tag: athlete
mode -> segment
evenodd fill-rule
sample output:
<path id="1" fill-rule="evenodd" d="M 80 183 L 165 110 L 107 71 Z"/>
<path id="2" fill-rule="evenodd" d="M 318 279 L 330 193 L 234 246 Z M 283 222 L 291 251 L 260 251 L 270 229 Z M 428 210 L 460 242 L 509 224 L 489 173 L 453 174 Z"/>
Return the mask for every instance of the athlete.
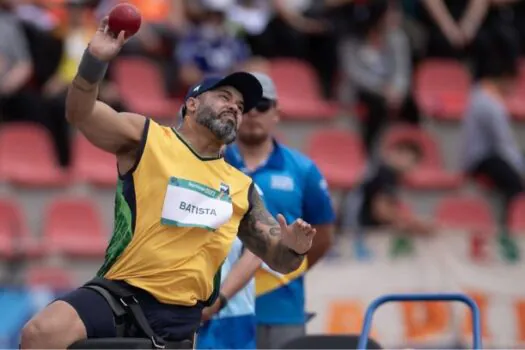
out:
<path id="1" fill-rule="evenodd" d="M 245 115 L 235 143 L 227 147 L 225 157 L 228 162 L 245 173 L 251 176 L 261 191 L 265 203 L 270 212 L 275 215 L 281 213 L 290 221 L 300 217 L 306 218 L 317 230 L 316 239 L 307 257 L 298 269 L 289 274 L 284 274 L 263 263 L 256 273 L 256 293 L 257 349 L 272 349 L 283 348 L 290 340 L 304 336 L 306 323 L 304 285 L 303 277 L 307 270 L 316 264 L 330 248 L 332 240 L 334 213 L 326 182 L 315 164 L 303 154 L 280 143 L 272 136 L 279 120 L 277 91 L 272 80 L 265 74 L 253 73 L 262 85 L 263 97 L 252 110 Z"/>
<path id="2" fill-rule="evenodd" d="M 132 315 L 139 325 L 137 307 L 141 309 L 152 331 L 170 347 L 170 342 L 191 341 L 200 324 L 202 309 L 215 301 L 220 280 L 220 268 L 236 236 L 250 250 L 274 269 L 283 273 L 294 271 L 301 265 L 312 244 L 316 230 L 299 218 L 289 226 L 281 214 L 275 219 L 265 208 L 250 178 L 226 163 L 221 156 L 221 147 L 234 141 L 244 113 L 248 112 L 261 99 L 262 87 L 253 75 L 241 71 L 222 78 L 207 78 L 188 92 L 183 107 L 184 122 L 178 130 L 162 126 L 147 117 L 132 113 L 118 113 L 97 99 L 98 87 L 111 60 L 116 56 L 126 41 L 124 31 L 116 37 L 109 32 L 105 17 L 87 48 L 68 92 L 66 118 L 96 146 L 116 155 L 119 178 L 115 202 L 115 220 L 113 236 L 107 249 L 105 261 L 97 275 L 113 287 L 104 289 L 114 295 L 125 290 L 118 306 L 126 308 L 125 320 Z M 88 338 L 109 338 L 120 336 L 121 317 L 117 317 L 116 307 L 104 293 L 89 287 L 94 285 L 88 284 L 53 302 L 29 321 L 21 333 L 21 348 L 44 348 L 65 349 L 75 342 Z M 132 327 L 124 335 L 133 336 Z"/>

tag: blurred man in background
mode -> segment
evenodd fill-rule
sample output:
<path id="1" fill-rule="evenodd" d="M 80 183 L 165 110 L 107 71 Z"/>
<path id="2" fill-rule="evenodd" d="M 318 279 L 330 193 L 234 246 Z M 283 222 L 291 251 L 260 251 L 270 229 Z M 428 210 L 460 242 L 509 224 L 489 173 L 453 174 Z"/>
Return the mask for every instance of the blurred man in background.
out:
<path id="1" fill-rule="evenodd" d="M 250 51 L 248 46 L 243 40 L 236 37 L 230 32 L 227 25 L 225 12 L 228 4 L 221 1 L 203 0 L 201 2 L 203 11 L 202 16 L 197 26 L 193 26 L 188 32 L 183 35 L 176 49 L 175 55 L 175 59 L 179 65 L 179 79 L 182 86 L 190 86 L 201 80 L 206 75 L 221 75 L 229 73 L 245 62 L 250 58 Z"/>
<path id="2" fill-rule="evenodd" d="M 304 273 L 321 259 L 331 246 L 334 214 L 326 182 L 314 163 L 304 155 L 281 144 L 272 136 L 279 119 L 276 89 L 271 79 L 264 74 L 254 73 L 263 87 L 263 98 L 252 111 L 246 114 L 240 128 L 236 144 L 228 147 L 225 153 L 226 161 L 252 177 L 261 190 L 268 209 L 273 216 L 280 212 L 289 220 L 300 218 L 307 220 L 316 228 L 317 234 L 312 247 L 308 254 L 307 259 L 295 272 L 285 275 L 275 272 L 264 263 L 256 274 L 256 314 L 258 327 L 257 332 L 257 347 L 261 349 L 280 348 L 289 341 L 305 334 L 306 314 L 305 316 Z"/>
<path id="3" fill-rule="evenodd" d="M 30 118 L 39 110 L 34 103 L 34 98 L 26 88 L 32 76 L 33 70 L 33 64 L 27 40 L 21 24 L 13 12 L 14 3 L 10 0 L 0 0 L 0 107 L 0 113 L 6 118 L 13 120 L 18 120 Z"/>
<path id="4" fill-rule="evenodd" d="M 356 5 L 353 21 L 354 32 L 343 39 L 340 46 L 340 60 L 344 74 L 345 84 L 354 88 L 357 102 L 364 107 L 363 140 L 368 153 L 372 155 L 381 131 L 388 124 L 390 115 L 396 115 L 405 120 L 416 124 L 419 118 L 417 109 L 411 95 L 411 81 L 412 73 L 410 45 L 407 36 L 401 27 L 400 19 L 401 15 L 400 9 L 393 5 L 391 0 L 375 0 Z"/>
<path id="5" fill-rule="evenodd" d="M 509 39 L 504 36 L 499 36 L 491 41 L 479 56 L 476 67 L 477 83 L 472 87 L 470 99 L 462 125 L 463 138 L 463 167 L 470 174 L 475 176 L 482 175 L 488 178 L 503 195 L 506 206 L 518 194 L 524 190 L 523 179 L 525 172 L 525 160 L 513 134 L 509 112 L 504 101 L 513 94 L 518 75 L 518 47 L 510 44 Z"/>
<path id="6" fill-rule="evenodd" d="M 343 227 L 359 234 L 365 229 L 381 228 L 392 229 L 399 232 L 414 233 L 428 233 L 432 231 L 434 225 L 413 217 L 404 212 L 400 202 L 398 193 L 402 177 L 413 169 L 421 157 L 421 150 L 413 143 L 400 142 L 388 149 L 383 150 L 381 160 L 371 166 L 364 180 L 357 190 L 349 195 L 343 210 L 342 223 Z"/>

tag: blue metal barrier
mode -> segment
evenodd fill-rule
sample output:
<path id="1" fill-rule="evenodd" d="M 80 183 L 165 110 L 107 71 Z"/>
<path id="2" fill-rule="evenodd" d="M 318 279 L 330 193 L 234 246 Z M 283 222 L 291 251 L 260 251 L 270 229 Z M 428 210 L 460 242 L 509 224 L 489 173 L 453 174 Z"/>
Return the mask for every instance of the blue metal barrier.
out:
<path id="1" fill-rule="evenodd" d="M 479 308 L 473 299 L 463 294 L 393 294 L 389 295 L 385 295 L 374 300 L 367 309 L 363 325 L 362 331 L 359 338 L 358 349 L 363 350 L 367 348 L 367 342 L 372 325 L 373 316 L 376 310 L 385 303 L 396 302 L 438 301 L 451 302 L 460 302 L 467 305 L 471 310 L 473 329 L 473 348 L 476 350 L 481 350 L 482 348 L 480 312 Z"/>

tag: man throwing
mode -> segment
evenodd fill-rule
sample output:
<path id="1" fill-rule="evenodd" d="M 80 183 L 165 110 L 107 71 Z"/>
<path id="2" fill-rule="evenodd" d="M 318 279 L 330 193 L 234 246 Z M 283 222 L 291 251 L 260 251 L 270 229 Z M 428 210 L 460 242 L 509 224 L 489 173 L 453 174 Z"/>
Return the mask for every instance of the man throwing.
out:
<path id="1" fill-rule="evenodd" d="M 67 97 L 67 120 L 75 126 L 96 146 L 116 155 L 119 177 L 115 203 L 115 220 L 113 236 L 107 249 L 105 262 L 97 275 L 134 295 L 129 301 L 137 301 L 154 333 L 167 341 L 191 340 L 201 321 L 202 308 L 215 302 L 220 275 L 220 267 L 237 235 L 246 247 L 260 257 L 273 269 L 282 273 L 294 271 L 301 265 L 312 244 L 316 230 L 299 218 L 289 226 L 281 214 L 276 220 L 265 208 L 250 178 L 226 163 L 220 154 L 221 147 L 234 141 L 244 113 L 249 112 L 262 97 L 261 84 L 251 74 L 240 72 L 221 78 L 208 78 L 190 90 L 184 104 L 184 122 L 179 130 L 161 126 L 147 117 L 131 113 L 118 113 L 97 99 L 98 87 L 110 60 L 116 56 L 126 41 L 123 31 L 116 38 L 108 32 L 106 17 L 87 48 Z M 49 305 L 26 324 L 21 336 L 21 348 L 45 348 L 64 349 L 81 339 L 117 337 L 117 320 L 106 298 L 93 289 L 82 287 Z"/>

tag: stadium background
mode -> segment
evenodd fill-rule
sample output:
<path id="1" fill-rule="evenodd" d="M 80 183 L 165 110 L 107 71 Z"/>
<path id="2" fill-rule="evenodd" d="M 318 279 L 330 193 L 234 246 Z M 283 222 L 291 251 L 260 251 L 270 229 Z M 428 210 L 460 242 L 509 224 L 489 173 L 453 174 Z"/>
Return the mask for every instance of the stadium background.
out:
<path id="1" fill-rule="evenodd" d="M 461 121 L 472 81 L 470 50 L 435 45 L 436 27 L 422 14 L 421 1 L 398 1 L 400 25 L 410 41 L 410 93 L 419 111 L 416 122 L 393 114 L 384 124 L 378 143 L 384 146 L 403 139 L 415 140 L 423 150 L 423 162 L 405 179 L 401 195 L 408 210 L 449 224 L 431 238 L 398 237 L 387 231 L 360 238 L 340 228 L 336 247 L 307 278 L 308 310 L 318 314 L 309 324 L 309 330 L 316 333 L 358 332 L 363 310 L 372 298 L 389 292 L 458 291 L 470 293 L 480 304 L 485 322 L 484 337 L 488 346 L 513 347 L 525 345 L 525 293 L 523 256 L 525 225 L 525 198 L 516 199 L 507 218 L 502 216 L 501 200 L 487 181 L 469 178 L 461 173 Z M 116 173 L 113 157 L 93 148 L 82 137 L 66 129 L 65 141 L 57 143 L 61 127 L 63 92 L 60 85 L 47 84 L 57 76 L 65 83 L 75 71 L 75 61 L 98 16 L 113 5 L 114 1 L 4 0 L 0 26 L 16 24 L 27 43 L 31 73 L 18 92 L 23 101 L 0 116 L 0 262 L 1 273 L 0 314 L 0 347 L 17 347 L 19 330 L 27 319 L 59 293 L 87 280 L 99 266 L 111 228 Z M 302 150 L 314 159 L 328 180 L 336 208 L 361 179 L 370 156 L 362 142 L 361 125 L 366 124 L 364 107 L 348 98 L 351 83 L 345 76 L 346 57 L 337 50 L 361 19 L 354 7 L 376 0 L 315 2 L 285 0 L 288 10 L 321 21 L 290 25 L 266 5 L 250 17 L 239 16 L 239 8 L 251 1 L 173 1 L 174 11 L 169 12 L 169 0 L 134 1 L 145 16 L 149 36 L 133 43 L 112 64 L 102 96 L 117 108 L 143 113 L 165 124 L 178 125 L 177 114 L 186 84 L 195 78 L 195 71 L 185 67 L 193 40 L 182 40 L 187 23 L 197 22 L 205 6 L 220 7 L 228 20 L 228 28 L 251 49 L 245 52 L 234 44 L 212 61 L 231 62 L 231 68 L 255 69 L 269 73 L 277 85 L 282 116 L 278 137 L 282 142 Z M 375 336 L 387 346 L 413 345 L 455 347 L 468 344 L 464 311 L 439 304 L 390 305 L 378 314 Z M 519 1 L 491 1 L 478 34 L 509 27 L 519 43 L 522 39 L 523 4 Z M 513 130 L 522 150 L 525 146 L 525 102 L 520 93 L 525 86 L 525 65 L 516 94 L 506 102 L 512 115 Z M 451 12 L 464 10 L 470 1 L 453 0 L 462 10 L 445 1 Z M 271 22 L 274 33 L 264 37 L 253 34 Z M 0 58 L 10 56 L 11 43 L 0 46 Z M 10 31 L 0 30 L 0 41 L 9 42 Z M 279 36 L 289 36 L 297 47 L 291 48 Z M 5 77 L 5 62 L 0 59 L 1 77 Z M 10 97 L 1 93 L 3 108 Z M 69 60 L 61 60 L 64 52 L 70 52 Z"/>

